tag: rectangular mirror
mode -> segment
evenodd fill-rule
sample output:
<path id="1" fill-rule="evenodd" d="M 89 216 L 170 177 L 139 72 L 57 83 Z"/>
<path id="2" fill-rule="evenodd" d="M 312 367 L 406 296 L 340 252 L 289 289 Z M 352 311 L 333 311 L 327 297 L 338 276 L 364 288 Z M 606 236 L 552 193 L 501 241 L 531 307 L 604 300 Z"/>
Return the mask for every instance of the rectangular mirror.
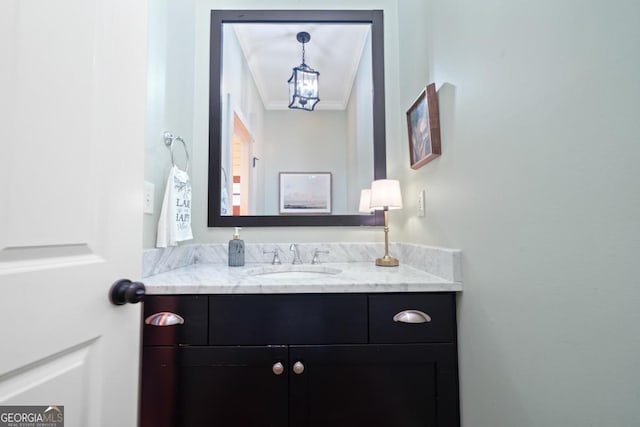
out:
<path id="1" fill-rule="evenodd" d="M 383 21 L 382 11 L 358 10 L 291 11 L 279 10 L 213 10 L 211 18 L 209 174 L 208 226 L 285 226 L 382 225 L 382 214 L 359 213 L 360 190 L 369 186 L 372 180 L 386 178 L 384 90 Z M 312 111 L 289 108 L 292 101 L 289 82 L 295 67 L 319 72 L 317 85 L 319 100 Z M 283 180 L 283 176 L 296 179 Z"/>

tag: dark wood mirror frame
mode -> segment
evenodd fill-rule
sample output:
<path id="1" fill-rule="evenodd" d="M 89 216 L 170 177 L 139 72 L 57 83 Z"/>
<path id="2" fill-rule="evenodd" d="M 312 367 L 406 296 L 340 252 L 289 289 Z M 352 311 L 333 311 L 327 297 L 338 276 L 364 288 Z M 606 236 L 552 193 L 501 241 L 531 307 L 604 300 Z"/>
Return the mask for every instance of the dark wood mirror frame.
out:
<path id="1" fill-rule="evenodd" d="M 254 226 L 368 226 L 384 224 L 382 210 L 372 215 L 277 215 L 251 216 L 220 216 L 221 200 L 220 194 L 221 182 L 221 175 L 222 101 L 221 87 L 222 67 L 222 24 L 227 23 L 256 23 L 267 22 L 294 23 L 298 22 L 321 23 L 371 23 L 373 99 L 373 113 L 374 179 L 386 179 L 385 105 L 384 86 L 384 49 L 383 12 L 379 10 L 211 10 L 210 62 L 209 157 L 208 190 L 208 227 Z"/>

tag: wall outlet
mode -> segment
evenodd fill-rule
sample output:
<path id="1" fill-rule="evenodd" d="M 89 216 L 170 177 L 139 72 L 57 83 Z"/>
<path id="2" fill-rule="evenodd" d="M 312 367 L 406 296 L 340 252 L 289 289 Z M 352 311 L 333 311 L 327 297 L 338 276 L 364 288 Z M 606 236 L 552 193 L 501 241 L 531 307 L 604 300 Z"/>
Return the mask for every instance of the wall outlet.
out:
<path id="1" fill-rule="evenodd" d="M 418 194 L 417 203 L 417 214 L 420 218 L 425 216 L 425 190 L 421 190 Z"/>
<path id="2" fill-rule="evenodd" d="M 153 214 L 154 210 L 154 184 L 146 181 L 144 183 L 144 191 L 143 214 Z"/>

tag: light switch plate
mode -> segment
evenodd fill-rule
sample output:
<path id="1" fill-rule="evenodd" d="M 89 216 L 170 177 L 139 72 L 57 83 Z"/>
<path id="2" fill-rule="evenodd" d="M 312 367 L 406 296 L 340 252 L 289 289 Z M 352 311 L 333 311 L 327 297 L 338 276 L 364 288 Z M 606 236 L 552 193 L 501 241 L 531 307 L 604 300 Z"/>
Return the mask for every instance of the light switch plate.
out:
<path id="1" fill-rule="evenodd" d="M 421 190 L 418 194 L 417 203 L 417 214 L 420 218 L 425 216 L 425 190 Z"/>
<path id="2" fill-rule="evenodd" d="M 154 184 L 146 181 L 144 183 L 144 195 L 143 210 L 144 214 L 153 214 L 154 210 Z"/>

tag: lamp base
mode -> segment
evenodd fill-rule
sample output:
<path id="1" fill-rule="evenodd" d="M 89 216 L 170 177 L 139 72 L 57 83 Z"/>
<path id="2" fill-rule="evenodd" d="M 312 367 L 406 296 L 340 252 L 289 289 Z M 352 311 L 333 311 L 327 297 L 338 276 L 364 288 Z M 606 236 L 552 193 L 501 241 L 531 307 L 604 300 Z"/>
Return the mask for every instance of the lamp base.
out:
<path id="1" fill-rule="evenodd" d="M 399 264 L 399 260 L 388 255 L 385 255 L 384 257 L 376 259 L 376 266 L 393 267 L 397 267 Z"/>

